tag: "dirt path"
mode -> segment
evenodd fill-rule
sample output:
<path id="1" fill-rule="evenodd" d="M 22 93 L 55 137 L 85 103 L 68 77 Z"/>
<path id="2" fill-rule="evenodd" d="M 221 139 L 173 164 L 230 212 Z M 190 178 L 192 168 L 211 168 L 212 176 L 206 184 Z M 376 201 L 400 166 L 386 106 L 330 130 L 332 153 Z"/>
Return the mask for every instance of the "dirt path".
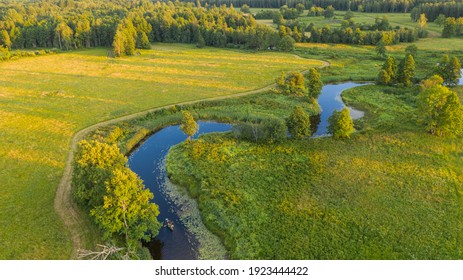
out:
<path id="1" fill-rule="evenodd" d="M 207 101 L 220 100 L 239 97 L 265 92 L 275 87 L 275 82 L 265 87 L 258 89 L 235 94 L 228 95 L 172 104 L 160 107 L 153 108 L 136 113 L 120 117 L 92 125 L 77 132 L 72 138 L 64 172 L 56 193 L 54 204 L 55 211 L 58 213 L 64 224 L 66 229 L 70 230 L 72 244 L 71 259 L 78 259 L 78 249 L 85 249 L 85 224 L 80 216 L 80 211 L 72 200 L 71 192 L 72 164 L 78 144 L 88 133 L 98 128 L 133 119 L 144 115 L 148 113 L 168 108 L 174 105 L 187 105 Z M 320 60 L 323 64 L 319 68 L 329 67 L 329 62 Z M 301 72 L 305 74 L 308 70 Z"/>

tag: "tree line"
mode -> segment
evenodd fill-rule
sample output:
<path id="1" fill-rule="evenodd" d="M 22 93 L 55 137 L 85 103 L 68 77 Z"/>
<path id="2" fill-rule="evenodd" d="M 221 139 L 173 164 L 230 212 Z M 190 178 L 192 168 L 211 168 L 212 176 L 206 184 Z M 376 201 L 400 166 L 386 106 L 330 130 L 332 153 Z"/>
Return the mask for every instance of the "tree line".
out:
<path id="1" fill-rule="evenodd" d="M 448 38 L 463 35 L 463 17 L 458 18 L 451 17 L 447 18 L 446 18 L 444 23 L 443 26 L 442 36 Z"/>
<path id="2" fill-rule="evenodd" d="M 452 17 L 457 18 L 463 16 L 463 1 L 459 0 L 460 1 L 445 1 L 437 2 L 431 1 L 428 3 L 422 3 L 413 8 L 410 13 L 412 20 L 415 21 L 419 18 L 420 14 L 425 14 L 428 19 L 432 22 L 436 20 L 440 15 L 447 17 Z"/>
<path id="3" fill-rule="evenodd" d="M 307 9 L 313 6 L 325 8 L 331 5 L 337 10 L 341 10 L 345 11 L 349 10 L 353 11 L 379 13 L 408 13 L 414 8 L 422 4 L 433 3 L 438 3 L 453 2 L 450 0 L 181 0 L 184 2 L 199 3 L 203 6 L 208 5 L 214 5 L 218 6 L 223 5 L 238 7 L 245 5 L 247 5 L 253 8 L 279 8 L 284 5 L 286 5 L 290 8 L 296 8 L 297 4 L 302 4 Z M 459 0 L 455 1 L 461 3 L 461 0 Z"/>
<path id="4" fill-rule="evenodd" d="M 139 0 L 135 1 L 123 0 L 103 2 L 91 0 L 74 1 L 70 0 L 39 0 L 25 3 L 15 2 L 0 4 L 0 44 L 10 48 L 59 48 L 65 50 L 72 48 L 93 47 L 102 46 L 113 47 L 115 55 L 133 54 L 135 48 L 149 48 L 149 42 L 163 42 L 196 43 L 203 40 L 204 45 L 219 47 L 242 47 L 260 50 L 260 49 L 277 48 L 280 40 L 279 34 L 267 26 L 258 24 L 252 16 L 248 16 L 233 8 L 211 6 L 197 8 L 191 3 L 154 2 L 147 0 Z"/>

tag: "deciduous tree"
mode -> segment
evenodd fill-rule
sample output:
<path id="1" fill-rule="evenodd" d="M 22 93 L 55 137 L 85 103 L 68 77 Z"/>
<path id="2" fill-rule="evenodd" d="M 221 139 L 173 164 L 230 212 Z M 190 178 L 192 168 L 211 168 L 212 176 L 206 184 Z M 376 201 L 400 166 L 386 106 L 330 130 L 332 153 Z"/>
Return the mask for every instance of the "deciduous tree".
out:
<path id="1" fill-rule="evenodd" d="M 350 138 L 350 135 L 355 131 L 349 109 L 347 107 L 339 111 L 334 111 L 332 115 L 329 120 L 328 132 L 332 134 L 335 139 L 339 139 Z"/>
<path id="2" fill-rule="evenodd" d="M 184 133 L 188 135 L 188 137 L 187 141 L 190 141 L 191 137 L 198 131 L 198 125 L 194 119 L 190 112 L 186 111 L 182 111 L 182 119 L 181 123 L 180 128 Z"/>
<path id="3" fill-rule="evenodd" d="M 281 93 L 292 95 L 301 96 L 303 96 L 307 94 L 307 90 L 304 77 L 301 73 L 297 72 L 290 72 L 285 75 L 283 72 L 280 77 L 280 78 L 277 79 L 277 90 Z"/>
<path id="4" fill-rule="evenodd" d="M 309 98 L 310 97 L 314 99 L 317 99 L 321 92 L 323 85 L 322 81 L 321 80 L 321 76 L 317 68 L 311 68 L 309 71 L 307 78 L 307 84 Z"/>
<path id="5" fill-rule="evenodd" d="M 463 108 L 457 94 L 446 87 L 442 85 L 430 82 L 428 87 L 424 87 L 418 96 L 418 111 L 420 115 L 422 123 L 425 125 L 427 131 L 434 135 L 443 137 L 444 136 L 448 136 L 453 137 L 459 135 L 463 132 Z"/>
<path id="6" fill-rule="evenodd" d="M 397 78 L 398 82 L 399 83 L 407 87 L 410 87 L 413 83 L 413 82 L 415 75 L 415 62 L 412 55 L 410 54 L 406 54 L 404 58 L 401 62 L 399 66 Z"/>
<path id="7" fill-rule="evenodd" d="M 288 130 L 292 137 L 299 139 L 311 135 L 310 124 L 310 119 L 309 115 L 305 112 L 301 106 L 296 106 L 294 109 L 287 122 Z"/>
<path id="8" fill-rule="evenodd" d="M 148 241 L 150 237 L 156 235 L 160 227 L 157 217 L 159 214 L 158 206 L 149 201 L 153 198 L 153 194 L 149 190 L 144 188 L 142 181 L 134 172 L 127 168 L 122 169 L 114 169 L 111 173 L 109 180 L 105 182 L 106 192 L 103 205 L 100 205 L 91 210 L 91 215 L 95 217 L 98 225 L 103 229 L 105 238 L 108 239 L 112 238 L 116 235 L 124 236 L 128 248 L 136 248 L 140 239 Z"/>

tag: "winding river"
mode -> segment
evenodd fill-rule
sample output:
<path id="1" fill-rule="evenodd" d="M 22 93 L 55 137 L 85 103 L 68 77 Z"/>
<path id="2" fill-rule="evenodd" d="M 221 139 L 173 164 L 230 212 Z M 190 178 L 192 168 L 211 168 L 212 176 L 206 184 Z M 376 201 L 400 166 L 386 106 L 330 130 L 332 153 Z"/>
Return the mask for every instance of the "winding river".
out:
<path id="1" fill-rule="evenodd" d="M 167 227 L 163 227 L 156 238 L 144 245 L 148 247 L 153 258 L 170 260 L 185 259 L 223 259 L 227 258 L 226 251 L 219 239 L 208 231 L 202 223 L 196 201 L 187 197 L 183 189 L 171 184 L 167 176 L 165 166 L 165 160 L 170 147 L 182 142 L 187 138 L 181 131 L 178 124 L 164 128 L 150 137 L 129 156 L 129 165 L 132 170 L 137 173 L 154 195 L 154 202 L 160 207 L 160 214 L 158 218 L 161 222 L 167 218 L 175 223 L 174 231 L 170 231 Z M 342 100 L 341 91 L 362 85 L 354 82 L 346 82 L 338 84 L 329 84 L 324 86 L 318 102 L 322 110 L 320 117 L 317 121 L 318 125 L 313 137 L 319 137 L 327 135 L 328 118 L 332 115 L 333 111 L 342 109 L 345 105 Z M 214 122 L 199 122 L 199 131 L 194 138 L 206 133 L 217 132 L 225 132 L 232 129 L 232 125 Z M 363 117 L 363 112 L 350 108 L 352 118 L 357 119 Z M 458 83 L 463 85 L 463 77 Z"/>

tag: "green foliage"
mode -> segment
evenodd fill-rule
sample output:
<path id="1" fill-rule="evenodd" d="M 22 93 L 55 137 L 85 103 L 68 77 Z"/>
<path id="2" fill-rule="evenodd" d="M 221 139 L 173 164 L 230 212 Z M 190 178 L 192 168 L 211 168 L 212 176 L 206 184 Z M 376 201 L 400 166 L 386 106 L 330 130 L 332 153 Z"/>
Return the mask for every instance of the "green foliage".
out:
<path id="1" fill-rule="evenodd" d="M 353 18 L 354 17 L 354 13 L 350 10 L 349 10 L 344 14 L 343 19 L 345 20 L 349 20 Z"/>
<path id="2" fill-rule="evenodd" d="M 298 139 L 309 136 L 311 135 L 310 122 L 310 118 L 308 114 L 304 111 L 302 107 L 298 106 L 296 106 L 293 111 L 288 120 L 287 121 L 287 125 L 289 133 L 295 138 Z"/>
<path id="3" fill-rule="evenodd" d="M 434 24 L 435 23 L 439 26 L 443 26 L 445 24 L 446 20 L 446 19 L 445 15 L 441 14 L 439 14 L 439 16 L 434 20 Z"/>
<path id="4" fill-rule="evenodd" d="M 181 123 L 180 128 L 184 133 L 188 135 L 188 137 L 187 141 L 190 141 L 191 137 L 198 131 L 198 125 L 192 116 L 190 112 L 186 111 L 182 111 L 182 119 Z"/>
<path id="5" fill-rule="evenodd" d="M 150 133 L 150 131 L 146 129 L 141 129 L 132 136 L 126 143 L 125 147 L 125 151 L 129 152 L 130 151 L 142 140 Z"/>
<path id="6" fill-rule="evenodd" d="M 278 45 L 278 49 L 281 51 L 286 52 L 292 52 L 294 49 L 295 44 L 295 40 L 289 35 L 284 35 L 286 36 L 283 36 Z"/>
<path id="7" fill-rule="evenodd" d="M 381 39 L 376 45 L 375 50 L 376 48 L 377 55 L 381 57 L 386 57 L 386 47 L 383 41 Z"/>
<path id="8" fill-rule="evenodd" d="M 322 90 L 323 84 L 321 80 L 321 76 L 317 68 L 311 68 L 307 76 L 307 82 L 308 94 L 312 99 L 316 100 L 320 94 Z"/>
<path id="9" fill-rule="evenodd" d="M 10 48 L 12 44 L 10 37 L 7 31 L 5 30 L 1 30 L 0 33 L 0 46 L 3 46 L 7 48 Z"/>
<path id="10" fill-rule="evenodd" d="M 84 140 L 79 143 L 79 148 L 75 158 L 72 184 L 74 196 L 80 203 L 95 219 L 96 224 L 103 230 L 105 240 L 118 243 L 122 236 L 125 240 L 124 245 L 127 251 L 137 251 L 140 239 L 148 239 L 151 234 L 156 235 L 160 226 L 156 219 L 159 213 L 158 206 L 149 202 L 154 196 L 149 190 L 145 189 L 141 180 L 127 166 L 127 158 L 121 153 L 115 144 L 108 144 L 94 140 L 88 141 Z M 114 135 L 114 129 L 109 136 Z"/>
<path id="11" fill-rule="evenodd" d="M 137 38 L 136 47 L 140 49 L 151 49 L 151 45 L 149 41 L 148 37 L 145 32 L 138 32 L 137 34 Z"/>
<path id="12" fill-rule="evenodd" d="M 59 48 L 68 50 L 71 46 L 72 41 L 73 31 L 65 22 L 61 22 L 56 26 L 55 31 L 55 33 L 58 38 Z"/>
<path id="13" fill-rule="evenodd" d="M 452 86 L 454 86 L 458 84 L 459 79 L 461 76 L 461 65 L 459 59 L 453 55 L 450 59 L 446 53 L 442 58 L 440 62 L 435 68 L 434 73 L 441 76 L 443 79 L 445 84 Z"/>
<path id="14" fill-rule="evenodd" d="M 196 44 L 196 47 L 199 48 L 204 48 L 206 44 L 205 45 L 205 41 L 202 35 L 200 34 L 202 33 L 198 33 L 198 40 Z"/>
<path id="15" fill-rule="evenodd" d="M 463 132 L 463 108 L 456 93 L 438 83 L 438 79 L 434 79 L 434 82 L 428 82 L 428 86 L 423 88 L 418 97 L 418 108 L 422 123 L 425 125 L 427 131 L 434 135 L 442 137 L 448 136 L 453 137 L 459 135 Z"/>
<path id="16" fill-rule="evenodd" d="M 378 78 L 377 80 L 378 84 L 386 85 L 390 85 L 394 83 L 396 79 L 397 66 L 396 63 L 395 59 L 393 57 L 389 56 L 386 60 L 382 67 L 382 68 L 379 73 Z"/>
<path id="17" fill-rule="evenodd" d="M 243 123 L 238 124 L 233 127 L 233 133 L 236 138 L 252 142 L 259 143 L 278 143 L 284 141 L 286 137 L 287 126 L 281 119 L 270 118 L 262 120 L 249 120 Z"/>
<path id="18" fill-rule="evenodd" d="M 282 71 L 281 77 L 276 80 L 277 86 L 277 91 L 284 94 L 299 96 L 303 96 L 307 95 L 307 90 L 304 77 L 301 73 L 297 72 L 290 72 L 285 75 Z"/>
<path id="19" fill-rule="evenodd" d="M 249 5 L 245 4 L 244 3 L 241 7 L 240 11 L 243 13 L 245 13 L 249 14 L 251 12 L 250 9 Z"/>
<path id="20" fill-rule="evenodd" d="M 410 54 L 406 54 L 404 58 L 400 63 L 398 69 L 397 79 L 398 83 L 408 87 L 412 86 L 415 76 L 415 62 L 412 55 Z"/>
<path id="21" fill-rule="evenodd" d="M 123 168 L 127 162 L 127 158 L 121 154 L 118 147 L 113 144 L 111 145 L 93 140 L 89 142 L 84 140 L 79 143 L 79 148 L 75 156 L 74 169 L 74 173 L 72 182 L 74 198 L 82 205 L 87 205 L 91 208 L 103 204 L 104 186 L 110 175 L 111 170 L 117 168 Z"/>
<path id="22" fill-rule="evenodd" d="M 446 38 L 448 38 L 458 36 L 463 34 L 463 17 L 461 17 L 457 19 L 453 17 L 448 17 L 450 18 L 446 18 L 442 32 L 442 36 Z"/>
<path id="23" fill-rule="evenodd" d="M 134 249 L 140 246 L 139 243 L 140 239 L 147 241 L 153 236 L 156 236 L 161 224 L 156 220 L 159 213 L 158 206 L 149 202 L 154 196 L 149 190 L 145 188 L 140 178 L 128 168 L 112 168 L 110 177 L 105 182 L 106 191 L 104 197 L 104 203 L 93 208 L 90 212 L 92 216 L 94 216 L 97 223 L 103 230 L 105 239 L 117 239 L 121 236 L 125 236 L 125 241 L 127 248 Z"/>
<path id="24" fill-rule="evenodd" d="M 437 85 L 443 85 L 444 81 L 442 77 L 439 75 L 433 75 L 433 76 L 420 82 L 420 90 L 423 91 L 424 91 Z"/>
<path id="25" fill-rule="evenodd" d="M 113 48 L 115 56 L 129 55 L 129 56 L 134 54 L 137 40 L 137 32 L 131 20 L 129 19 L 125 19 L 118 25 L 114 39 L 113 44 Z M 140 38 L 140 46 L 146 46 L 147 42 L 143 42 L 143 35 Z M 149 41 L 148 44 L 149 46 Z"/>
<path id="26" fill-rule="evenodd" d="M 418 51 L 418 47 L 414 44 L 412 44 L 410 45 L 405 48 L 405 53 L 407 54 L 411 54 L 414 58 L 415 59 L 416 59 Z"/>
<path id="27" fill-rule="evenodd" d="M 328 120 L 329 124 L 328 128 L 328 132 L 333 135 L 333 139 L 341 139 L 350 138 L 350 135 L 355 131 L 349 109 L 347 107 L 339 111 L 334 111 L 332 115 Z"/>
<path id="28" fill-rule="evenodd" d="M 334 14 L 335 10 L 332 5 L 329 5 L 325 10 L 323 15 L 324 15 L 325 18 L 330 19 L 334 17 Z"/>

